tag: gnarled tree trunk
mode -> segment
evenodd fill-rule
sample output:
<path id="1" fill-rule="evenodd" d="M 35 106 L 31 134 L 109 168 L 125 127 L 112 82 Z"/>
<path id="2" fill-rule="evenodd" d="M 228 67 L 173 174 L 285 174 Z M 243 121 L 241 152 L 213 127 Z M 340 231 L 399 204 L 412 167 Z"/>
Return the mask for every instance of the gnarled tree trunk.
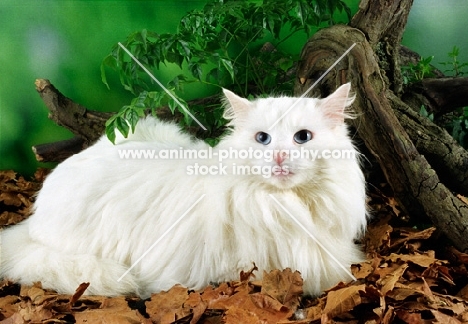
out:
<path id="1" fill-rule="evenodd" d="M 463 193 L 468 193 L 467 152 L 461 147 L 441 128 L 418 114 L 401 99 L 403 92 L 400 64 L 400 42 L 413 0 L 386 1 L 362 1 L 359 11 L 352 20 L 350 26 L 337 25 L 320 31 L 309 40 L 302 51 L 295 91 L 298 96 L 306 91 L 325 70 L 354 43 L 356 44 L 347 57 L 343 59 L 312 93 L 319 96 L 326 96 L 342 83 L 351 81 L 356 95 L 356 100 L 353 106 L 357 118 L 351 121 L 363 141 L 378 162 L 400 205 L 411 215 L 427 215 L 430 219 L 459 249 L 468 250 L 468 206 L 454 195 L 447 185 L 453 190 Z"/>

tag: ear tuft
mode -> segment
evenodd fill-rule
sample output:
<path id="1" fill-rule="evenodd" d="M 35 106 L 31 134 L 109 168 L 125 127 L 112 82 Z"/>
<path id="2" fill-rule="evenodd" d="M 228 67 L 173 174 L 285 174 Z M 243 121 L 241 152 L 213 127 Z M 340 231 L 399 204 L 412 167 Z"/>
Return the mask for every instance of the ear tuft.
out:
<path id="1" fill-rule="evenodd" d="M 343 124 L 345 118 L 350 116 L 346 116 L 345 109 L 353 103 L 355 96 L 350 94 L 351 84 L 347 83 L 342 85 L 333 93 L 327 97 L 321 100 L 321 105 L 325 111 L 325 115 L 335 123 L 337 124 Z"/>
<path id="2" fill-rule="evenodd" d="M 226 89 L 222 89 L 225 97 L 223 101 L 224 101 L 225 110 L 223 116 L 225 119 L 230 120 L 241 117 L 251 108 L 251 104 L 248 100 L 237 95 L 231 91 Z"/>

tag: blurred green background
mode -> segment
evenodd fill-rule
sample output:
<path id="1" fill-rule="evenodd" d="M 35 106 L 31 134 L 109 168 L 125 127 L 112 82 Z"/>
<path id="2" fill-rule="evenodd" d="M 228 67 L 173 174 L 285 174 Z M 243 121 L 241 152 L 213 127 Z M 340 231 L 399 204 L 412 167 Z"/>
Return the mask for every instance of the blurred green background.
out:
<path id="1" fill-rule="evenodd" d="M 121 87 L 116 73 L 108 70 L 109 89 L 101 82 L 100 65 L 102 60 L 116 43 L 124 40 L 128 34 L 145 28 L 159 33 L 174 32 L 181 17 L 192 9 L 200 9 L 206 4 L 204 0 L 181 1 L 177 0 L 118 0 L 112 1 L 98 0 L 0 0 L 0 170 L 13 169 L 25 175 L 31 175 L 40 164 L 35 161 L 31 146 L 72 137 L 70 132 L 57 126 L 47 118 L 47 110 L 35 90 L 34 81 L 38 78 L 48 79 L 65 95 L 92 110 L 116 111 L 133 97 Z M 460 61 L 468 62 L 468 46 L 465 20 L 468 15 L 468 1 L 456 0 L 415 0 L 404 37 L 403 43 L 424 56 L 435 55 L 433 63 L 443 69 L 438 63 L 448 60 L 447 54 L 455 44 L 460 48 Z M 357 11 L 358 0 L 347 0 L 353 14 Z"/>

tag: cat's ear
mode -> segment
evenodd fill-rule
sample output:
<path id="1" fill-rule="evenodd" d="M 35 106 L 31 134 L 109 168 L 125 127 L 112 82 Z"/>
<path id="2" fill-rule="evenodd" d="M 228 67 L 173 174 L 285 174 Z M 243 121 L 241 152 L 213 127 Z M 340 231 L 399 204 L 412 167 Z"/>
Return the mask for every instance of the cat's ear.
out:
<path id="1" fill-rule="evenodd" d="M 343 124 L 345 118 L 350 117 L 345 113 L 345 109 L 353 103 L 355 96 L 350 94 L 351 84 L 347 83 L 342 85 L 333 93 L 327 97 L 321 100 L 322 109 L 324 109 L 325 115 L 335 123 L 338 124 Z"/>
<path id="2" fill-rule="evenodd" d="M 222 89 L 225 97 L 224 103 L 225 105 L 225 110 L 223 116 L 225 119 L 230 120 L 243 116 L 251 107 L 251 103 L 246 99 L 241 97 L 226 89 Z"/>

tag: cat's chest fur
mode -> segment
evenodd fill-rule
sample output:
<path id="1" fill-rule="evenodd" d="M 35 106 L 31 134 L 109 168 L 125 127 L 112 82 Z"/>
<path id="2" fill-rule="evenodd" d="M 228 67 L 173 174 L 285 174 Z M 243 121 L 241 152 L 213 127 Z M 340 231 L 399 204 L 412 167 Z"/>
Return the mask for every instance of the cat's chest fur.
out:
<path id="1" fill-rule="evenodd" d="M 269 98 L 252 103 L 227 92 L 228 108 L 225 117 L 231 119 L 232 132 L 214 150 L 182 133 L 176 125 L 149 118 L 140 121 L 134 134 L 127 139 L 119 138 L 115 146 L 104 137 L 92 147 L 62 163 L 47 179 L 37 198 L 34 214 L 26 221 L 5 231 L 3 235 L 2 275 L 26 283 L 42 281 L 44 287 L 71 294 L 80 282 L 90 281 L 89 293 L 111 295 L 135 292 L 144 296 L 180 284 L 197 289 L 213 282 L 237 279 L 240 271 L 249 269 L 255 263 L 259 269 L 259 276 L 266 270 L 289 267 L 302 273 L 305 293 L 317 294 L 341 280 L 349 280 L 349 265 L 362 259 L 362 254 L 353 241 L 361 234 L 366 224 L 365 183 L 356 157 L 337 159 L 317 159 L 301 156 L 293 159 L 293 151 L 303 149 L 319 152 L 325 150 L 354 150 L 343 122 L 343 109 L 348 103 L 349 84 L 326 99 L 303 99 L 304 103 L 285 115 L 276 128 L 268 128 L 295 102 L 290 98 Z M 200 152 L 212 150 L 211 155 L 172 158 L 124 157 L 121 152 L 130 150 L 160 153 L 167 150 Z M 209 168 L 214 172 L 202 174 L 193 171 L 195 166 Z M 237 166 L 243 166 L 241 174 Z"/>

